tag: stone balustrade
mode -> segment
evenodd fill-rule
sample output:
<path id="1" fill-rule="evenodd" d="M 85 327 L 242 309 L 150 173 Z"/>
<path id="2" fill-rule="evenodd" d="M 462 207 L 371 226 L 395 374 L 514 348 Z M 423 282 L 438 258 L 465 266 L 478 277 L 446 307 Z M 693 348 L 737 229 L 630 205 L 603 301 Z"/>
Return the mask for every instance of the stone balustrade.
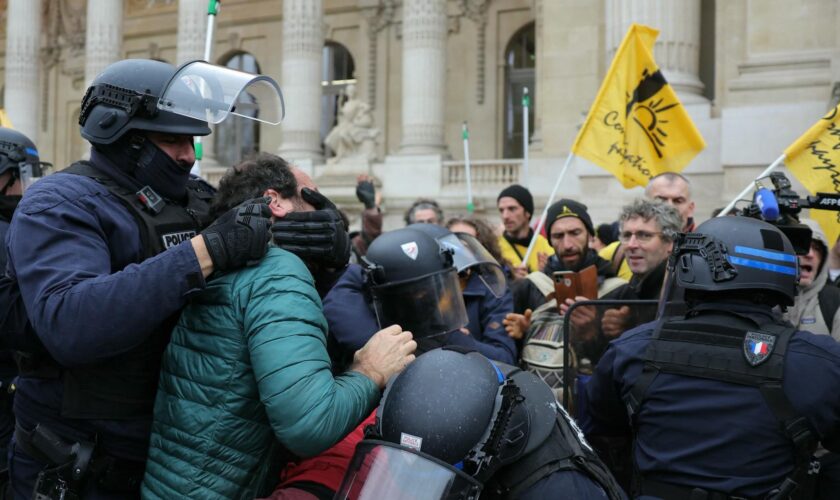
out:
<path id="1" fill-rule="evenodd" d="M 522 160 L 514 159 L 492 159 L 471 161 L 470 165 L 472 186 L 477 187 L 496 187 L 500 189 L 511 184 L 519 183 Z M 450 186 L 466 187 L 466 170 L 464 161 L 443 161 L 442 166 L 443 170 L 441 178 L 442 189 Z"/>

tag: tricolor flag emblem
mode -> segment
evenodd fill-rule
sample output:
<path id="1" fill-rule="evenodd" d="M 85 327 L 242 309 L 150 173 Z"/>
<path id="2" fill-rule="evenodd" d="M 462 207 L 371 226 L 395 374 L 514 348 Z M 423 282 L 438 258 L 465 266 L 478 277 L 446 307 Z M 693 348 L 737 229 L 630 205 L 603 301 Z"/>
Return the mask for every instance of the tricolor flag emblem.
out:
<path id="1" fill-rule="evenodd" d="M 743 350 L 746 361 L 755 367 L 768 359 L 772 353 L 776 338 L 774 335 L 759 332 L 747 331 L 744 339 Z"/>
<path id="2" fill-rule="evenodd" d="M 750 341 L 750 348 L 753 354 L 760 355 L 765 355 L 768 350 L 768 344 L 765 342 L 760 342 Z"/>

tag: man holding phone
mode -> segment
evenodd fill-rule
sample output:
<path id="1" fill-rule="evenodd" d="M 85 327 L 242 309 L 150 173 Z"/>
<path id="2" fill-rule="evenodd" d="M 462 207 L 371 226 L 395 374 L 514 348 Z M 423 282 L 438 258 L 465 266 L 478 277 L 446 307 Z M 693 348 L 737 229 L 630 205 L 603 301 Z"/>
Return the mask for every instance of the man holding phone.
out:
<path id="1" fill-rule="evenodd" d="M 514 298 L 514 312 L 522 313 L 529 309 L 534 310 L 546 301 L 546 295 L 554 288 L 551 283 L 552 273 L 560 271 L 569 271 L 576 272 L 594 265 L 597 270 L 599 287 L 606 279 L 614 276 L 608 261 L 598 256 L 597 252 L 588 244 L 594 235 L 594 227 L 586 205 L 570 199 L 561 199 L 549 207 L 546 217 L 546 224 L 548 241 L 556 253 L 546 258 L 541 266 L 542 273 L 532 273 L 527 279 L 512 283 L 512 291 Z"/>
<path id="2" fill-rule="evenodd" d="M 622 208 L 619 218 L 620 226 L 619 239 L 626 248 L 626 258 L 633 274 L 632 281 L 601 297 L 610 300 L 643 300 L 658 299 L 664 279 L 666 262 L 670 254 L 674 240 L 683 227 L 679 212 L 673 206 L 657 200 L 639 199 Z M 601 316 L 600 327 L 586 328 L 595 321 L 597 313 L 590 307 L 578 307 L 573 311 L 571 320 L 578 332 L 590 332 L 591 338 L 582 339 L 593 345 L 590 353 L 597 353 L 591 361 L 596 362 L 607 343 L 628 329 L 652 319 L 653 308 L 649 311 L 632 311 L 629 306 L 605 310 Z M 563 315 L 577 301 L 586 299 L 578 296 L 575 300 L 569 299 L 559 306 Z"/>

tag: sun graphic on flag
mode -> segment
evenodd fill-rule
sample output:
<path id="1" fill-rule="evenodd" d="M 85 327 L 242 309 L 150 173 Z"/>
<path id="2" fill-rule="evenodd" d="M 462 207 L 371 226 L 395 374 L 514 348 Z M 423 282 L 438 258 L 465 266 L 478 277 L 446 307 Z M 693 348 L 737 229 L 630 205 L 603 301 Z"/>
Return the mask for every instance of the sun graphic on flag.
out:
<path id="1" fill-rule="evenodd" d="M 659 115 L 680 104 L 679 103 L 663 104 L 664 99 L 651 100 L 649 103 L 639 104 L 633 109 L 633 120 L 643 131 L 656 152 L 659 158 L 662 158 L 661 148 L 666 146 L 665 140 L 669 136 L 661 126 L 670 122 Z"/>

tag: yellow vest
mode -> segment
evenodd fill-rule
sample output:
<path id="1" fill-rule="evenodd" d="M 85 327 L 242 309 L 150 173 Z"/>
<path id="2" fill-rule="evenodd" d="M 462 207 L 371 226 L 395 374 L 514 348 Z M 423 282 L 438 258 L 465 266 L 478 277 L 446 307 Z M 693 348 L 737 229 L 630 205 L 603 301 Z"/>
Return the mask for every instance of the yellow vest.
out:
<path id="1" fill-rule="evenodd" d="M 518 266 L 522 263 L 522 259 L 527 251 L 527 247 L 519 245 L 511 245 L 502 235 L 498 239 L 502 257 L 508 261 L 514 267 Z M 529 257 L 528 264 L 528 272 L 540 271 L 538 260 L 538 254 L 543 253 L 549 256 L 556 254 L 553 248 L 548 242 L 546 238 L 541 235 L 537 235 L 537 239 L 533 251 Z"/>
<path id="2" fill-rule="evenodd" d="M 613 262 L 613 258 L 620 244 L 620 241 L 616 241 L 599 250 L 598 254 L 600 257 L 612 263 Z M 618 270 L 617 276 L 629 282 L 632 277 L 632 272 L 629 267 L 625 258 L 622 257 L 621 264 Z"/>

